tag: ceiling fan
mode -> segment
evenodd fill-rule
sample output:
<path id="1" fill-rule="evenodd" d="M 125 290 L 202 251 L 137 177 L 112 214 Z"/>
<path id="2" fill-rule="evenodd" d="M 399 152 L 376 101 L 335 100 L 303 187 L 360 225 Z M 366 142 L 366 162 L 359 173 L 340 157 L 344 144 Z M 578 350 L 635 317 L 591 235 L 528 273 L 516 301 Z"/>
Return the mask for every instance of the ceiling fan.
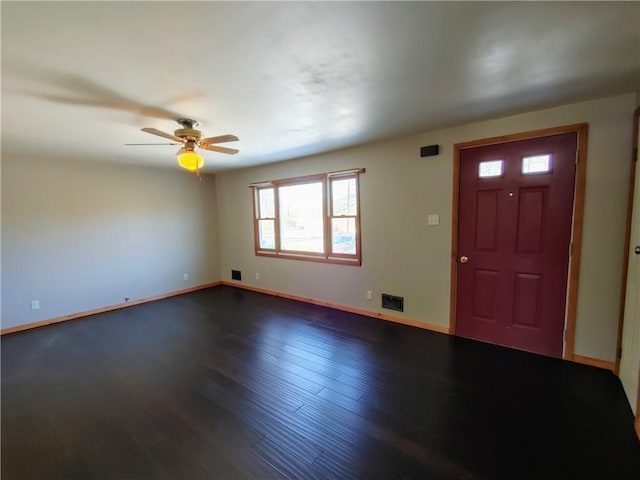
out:
<path id="1" fill-rule="evenodd" d="M 204 162 L 203 158 L 195 151 L 196 147 L 206 150 L 232 155 L 237 154 L 239 150 L 231 148 L 219 146 L 216 144 L 237 141 L 239 139 L 234 135 L 229 134 L 212 137 L 202 138 L 202 131 L 195 129 L 199 123 L 193 119 L 181 118 L 176 121 L 183 127 L 175 130 L 173 135 L 154 128 L 142 128 L 141 131 L 169 139 L 174 141 L 174 143 L 153 144 L 124 144 L 128 145 L 183 145 L 176 154 L 178 157 L 178 162 L 181 167 L 191 171 L 197 171 L 203 166 Z"/>

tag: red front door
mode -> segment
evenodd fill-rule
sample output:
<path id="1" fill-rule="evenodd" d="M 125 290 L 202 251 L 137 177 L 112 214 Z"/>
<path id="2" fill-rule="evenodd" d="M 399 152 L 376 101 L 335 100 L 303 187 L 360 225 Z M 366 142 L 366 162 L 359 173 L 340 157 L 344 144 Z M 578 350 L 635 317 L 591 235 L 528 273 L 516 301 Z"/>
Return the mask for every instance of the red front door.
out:
<path id="1" fill-rule="evenodd" d="M 465 149 L 461 150 L 460 161 L 456 329 L 458 335 L 557 357 L 562 355 L 574 188 L 577 133 L 564 134 Z"/>

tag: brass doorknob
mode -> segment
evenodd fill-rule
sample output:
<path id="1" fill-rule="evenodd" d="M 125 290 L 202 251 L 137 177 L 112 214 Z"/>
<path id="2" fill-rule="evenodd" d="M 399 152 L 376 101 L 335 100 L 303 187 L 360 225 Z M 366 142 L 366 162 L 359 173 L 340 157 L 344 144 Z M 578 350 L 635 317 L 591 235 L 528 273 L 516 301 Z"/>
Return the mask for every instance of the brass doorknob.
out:
<path id="1" fill-rule="evenodd" d="M 470 259 L 466 256 L 461 256 L 460 259 L 460 263 L 467 263 L 469 260 Z"/>

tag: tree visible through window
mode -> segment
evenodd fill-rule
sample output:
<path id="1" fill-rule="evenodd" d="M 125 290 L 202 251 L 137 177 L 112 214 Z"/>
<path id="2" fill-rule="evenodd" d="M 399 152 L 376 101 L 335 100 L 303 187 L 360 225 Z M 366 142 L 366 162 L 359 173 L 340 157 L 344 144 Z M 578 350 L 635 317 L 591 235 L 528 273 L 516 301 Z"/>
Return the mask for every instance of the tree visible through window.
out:
<path id="1" fill-rule="evenodd" d="M 254 205 L 255 253 L 259 255 L 361 265 L 359 221 L 359 203 L 358 184 L 360 169 L 351 171 L 324 174 L 292 179 L 277 180 L 253 185 Z"/>

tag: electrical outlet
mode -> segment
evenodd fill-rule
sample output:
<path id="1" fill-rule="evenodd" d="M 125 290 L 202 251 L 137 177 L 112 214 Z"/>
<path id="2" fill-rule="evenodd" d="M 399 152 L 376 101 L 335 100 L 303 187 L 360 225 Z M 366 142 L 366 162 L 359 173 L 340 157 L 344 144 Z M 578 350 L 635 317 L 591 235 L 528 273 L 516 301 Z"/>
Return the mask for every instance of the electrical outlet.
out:
<path id="1" fill-rule="evenodd" d="M 188 273 L 184 273 L 183 276 L 183 277 L 185 281 L 188 280 L 189 276 Z"/>
<path id="2" fill-rule="evenodd" d="M 428 217 L 428 225 L 432 226 L 436 226 L 439 225 L 439 215 L 437 214 L 429 214 Z"/>
<path id="3" fill-rule="evenodd" d="M 31 310 L 36 310 L 40 309 L 40 305 L 39 300 L 31 300 L 30 304 L 31 308 Z"/>
<path id="4" fill-rule="evenodd" d="M 368 300 L 373 300 L 373 292 L 370 290 L 368 290 L 366 294 L 367 301 Z"/>
<path id="5" fill-rule="evenodd" d="M 256 280 L 259 280 L 260 279 L 260 275 L 261 274 L 257 273 L 255 275 Z"/>

